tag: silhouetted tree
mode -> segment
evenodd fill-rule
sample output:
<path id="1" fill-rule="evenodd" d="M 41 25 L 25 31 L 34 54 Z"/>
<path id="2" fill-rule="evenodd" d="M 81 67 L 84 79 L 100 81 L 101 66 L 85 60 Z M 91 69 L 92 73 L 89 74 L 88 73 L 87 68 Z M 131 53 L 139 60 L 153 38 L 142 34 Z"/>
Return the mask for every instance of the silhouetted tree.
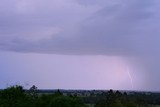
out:
<path id="1" fill-rule="evenodd" d="M 34 99 L 38 98 L 38 89 L 34 84 L 29 90 L 29 95 Z"/>

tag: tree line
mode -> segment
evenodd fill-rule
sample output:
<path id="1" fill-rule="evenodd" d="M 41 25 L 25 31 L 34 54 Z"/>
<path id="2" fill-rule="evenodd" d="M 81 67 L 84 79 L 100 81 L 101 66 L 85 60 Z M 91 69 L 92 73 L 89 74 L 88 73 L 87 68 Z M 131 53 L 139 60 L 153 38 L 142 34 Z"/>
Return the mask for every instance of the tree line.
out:
<path id="1" fill-rule="evenodd" d="M 89 96 L 68 95 L 63 95 L 63 93 L 58 90 L 54 93 L 50 94 L 43 93 L 39 93 L 37 87 L 33 85 L 29 90 L 25 90 L 22 86 L 15 85 L 17 86 L 12 86 L 2 90 L 0 90 L 0 107 L 153 107 L 156 105 L 160 105 L 160 93 L 150 93 L 134 92 L 129 94 L 125 92 L 116 91 L 110 90 L 106 92 L 103 92 L 99 94 L 95 94 L 94 92 L 91 92 Z"/>
<path id="2" fill-rule="evenodd" d="M 0 91 L 0 107 L 86 107 L 86 106 L 82 101 L 81 99 L 75 96 L 63 96 L 63 95 L 59 90 L 53 94 L 44 94 L 40 95 L 36 92 L 38 91 L 36 86 L 32 86 L 29 90 L 24 90 L 22 86 L 19 86 L 15 85 L 17 86 L 12 86 Z"/>

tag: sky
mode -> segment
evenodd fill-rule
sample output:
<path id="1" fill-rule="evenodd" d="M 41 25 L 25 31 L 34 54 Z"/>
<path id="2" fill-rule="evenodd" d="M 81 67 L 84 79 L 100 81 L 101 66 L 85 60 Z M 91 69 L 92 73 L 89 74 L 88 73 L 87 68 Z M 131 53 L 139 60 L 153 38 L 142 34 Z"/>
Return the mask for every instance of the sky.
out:
<path id="1" fill-rule="evenodd" d="M 159 49 L 160 42 L 160 20 L 159 22 L 160 14 L 160 1 L 158 0 L 44 0 L 0 0 L 0 88 L 4 88 L 11 85 L 19 84 L 28 87 L 32 86 L 33 84 L 42 89 L 102 89 L 129 90 L 152 91 L 160 91 L 160 82 L 159 78 L 160 74 L 159 70 L 160 56 L 160 47 Z"/>

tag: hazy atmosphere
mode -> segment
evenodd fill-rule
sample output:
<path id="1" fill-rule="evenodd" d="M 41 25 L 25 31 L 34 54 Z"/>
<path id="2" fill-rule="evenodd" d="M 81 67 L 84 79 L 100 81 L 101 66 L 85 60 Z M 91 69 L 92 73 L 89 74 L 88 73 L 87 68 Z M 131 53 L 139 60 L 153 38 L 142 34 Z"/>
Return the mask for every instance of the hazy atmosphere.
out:
<path id="1" fill-rule="evenodd" d="M 4 88 L 10 85 L 20 84 L 27 88 L 34 84 L 42 89 L 108 89 L 133 90 L 156 91 L 160 91 L 160 47 L 160 29 L 160 10 L 160 0 L 44 0 L 0 0 L 0 88 Z"/>

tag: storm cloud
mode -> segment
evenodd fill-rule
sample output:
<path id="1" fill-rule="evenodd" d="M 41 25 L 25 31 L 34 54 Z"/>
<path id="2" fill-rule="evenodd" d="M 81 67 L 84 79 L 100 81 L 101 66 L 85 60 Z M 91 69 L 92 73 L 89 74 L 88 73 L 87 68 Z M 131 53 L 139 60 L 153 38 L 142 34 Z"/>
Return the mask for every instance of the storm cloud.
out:
<path id="1" fill-rule="evenodd" d="M 1 28 L 0 36 L 1 38 L 0 45 L 1 49 L 6 50 L 16 51 L 23 52 L 36 52 L 62 54 L 97 54 L 110 55 L 114 54 L 119 55 L 128 54 L 126 55 L 141 54 L 147 54 L 153 51 L 157 51 L 157 44 L 159 39 L 158 22 L 158 17 L 157 12 L 158 6 L 155 5 L 157 1 L 153 1 L 147 0 L 145 2 L 136 0 L 132 1 L 127 1 L 123 0 L 115 2 L 100 1 L 95 2 L 91 1 L 90 5 L 87 5 L 89 1 L 75 1 L 71 0 L 67 1 L 63 0 L 57 1 L 51 1 L 49 0 L 44 3 L 38 0 L 34 1 L 28 1 L 24 0 L 20 1 L 16 0 L 12 0 L 13 3 L 8 5 L 7 1 L 2 1 L 1 19 L 0 17 L 1 24 L 0 28 Z"/>

